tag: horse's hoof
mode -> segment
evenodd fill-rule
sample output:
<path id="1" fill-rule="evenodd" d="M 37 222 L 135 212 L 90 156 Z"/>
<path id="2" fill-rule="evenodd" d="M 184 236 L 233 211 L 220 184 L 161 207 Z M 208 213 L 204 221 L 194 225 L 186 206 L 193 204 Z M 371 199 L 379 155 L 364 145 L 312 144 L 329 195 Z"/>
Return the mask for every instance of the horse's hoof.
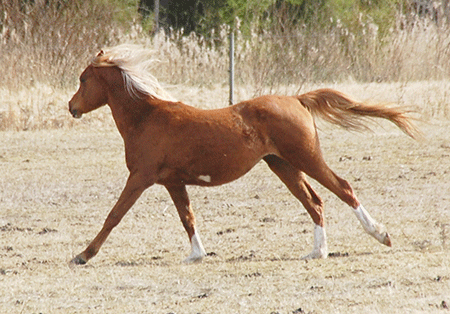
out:
<path id="1" fill-rule="evenodd" d="M 81 255 L 77 255 L 77 256 L 73 258 L 70 262 L 70 264 L 75 265 L 83 265 L 87 263 L 87 261 L 82 258 Z"/>
<path id="2" fill-rule="evenodd" d="M 392 245 L 390 237 L 388 233 L 386 232 L 385 231 L 384 238 L 384 239 L 382 243 L 387 246 L 391 247 Z"/>
<path id="3" fill-rule="evenodd" d="M 329 256 L 328 255 L 327 251 L 323 250 L 314 250 L 309 254 L 301 258 L 303 260 L 321 259 L 325 259 Z"/>
<path id="4" fill-rule="evenodd" d="M 204 255 L 199 255 L 201 256 L 195 255 L 197 256 L 190 256 L 183 260 L 183 263 L 186 264 L 190 264 L 201 263 L 203 261 Z"/>

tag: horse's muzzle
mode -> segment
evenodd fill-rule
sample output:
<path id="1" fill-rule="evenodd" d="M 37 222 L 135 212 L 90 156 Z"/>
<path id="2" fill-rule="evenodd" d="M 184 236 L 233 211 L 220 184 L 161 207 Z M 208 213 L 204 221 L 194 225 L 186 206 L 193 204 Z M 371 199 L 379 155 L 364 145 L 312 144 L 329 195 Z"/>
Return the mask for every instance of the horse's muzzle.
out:
<path id="1" fill-rule="evenodd" d="M 69 102 L 69 111 L 74 118 L 81 118 L 82 114 L 83 113 L 79 111 L 81 110 L 79 110 L 74 107 L 78 107 L 76 105 L 76 101 L 74 101 L 74 99 L 77 94 L 75 94 Z"/>
<path id="2" fill-rule="evenodd" d="M 73 117 L 77 119 L 81 118 L 82 114 L 82 112 L 81 114 L 78 110 L 74 109 L 69 109 L 69 110 Z"/>

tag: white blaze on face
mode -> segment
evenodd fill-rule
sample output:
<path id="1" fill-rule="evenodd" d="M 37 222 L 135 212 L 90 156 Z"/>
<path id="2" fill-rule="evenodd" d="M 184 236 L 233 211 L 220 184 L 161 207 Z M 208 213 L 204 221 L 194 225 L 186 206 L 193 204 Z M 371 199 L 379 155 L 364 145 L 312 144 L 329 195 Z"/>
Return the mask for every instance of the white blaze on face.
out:
<path id="1" fill-rule="evenodd" d="M 211 176 L 207 175 L 200 175 L 198 178 L 199 180 L 210 183 L 211 181 Z"/>

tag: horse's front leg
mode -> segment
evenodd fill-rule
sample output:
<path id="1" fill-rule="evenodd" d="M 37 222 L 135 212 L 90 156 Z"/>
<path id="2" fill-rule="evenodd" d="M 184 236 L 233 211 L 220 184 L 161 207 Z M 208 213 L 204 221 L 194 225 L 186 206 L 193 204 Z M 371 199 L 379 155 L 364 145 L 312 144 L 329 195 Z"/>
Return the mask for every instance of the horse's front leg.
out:
<path id="1" fill-rule="evenodd" d="M 180 186 L 166 186 L 167 189 L 176 207 L 184 227 L 188 234 L 191 244 L 191 252 L 189 256 L 183 261 L 186 263 L 190 263 L 199 262 L 206 256 L 206 252 L 203 246 L 198 233 L 195 227 L 195 217 L 191 207 L 188 195 L 186 189 L 184 185 Z"/>
<path id="2" fill-rule="evenodd" d="M 151 185 L 147 184 L 144 184 L 139 175 L 131 175 L 128 179 L 127 183 L 118 200 L 105 221 L 102 229 L 95 238 L 83 252 L 71 260 L 71 264 L 84 264 L 98 253 L 100 248 L 112 230 L 117 225 L 132 206 L 146 188 Z"/>

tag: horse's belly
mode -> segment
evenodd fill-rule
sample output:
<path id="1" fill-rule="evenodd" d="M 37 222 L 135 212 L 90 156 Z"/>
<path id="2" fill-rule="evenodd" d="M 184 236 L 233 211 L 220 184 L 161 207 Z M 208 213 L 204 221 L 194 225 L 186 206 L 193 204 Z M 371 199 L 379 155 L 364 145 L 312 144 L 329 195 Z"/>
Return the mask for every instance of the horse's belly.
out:
<path id="1" fill-rule="evenodd" d="M 172 182 L 179 182 L 183 184 L 192 185 L 210 186 L 219 185 L 233 181 L 241 177 L 252 168 L 265 156 L 274 152 L 267 137 L 262 134 L 255 129 L 242 123 L 226 128 L 222 125 L 216 128 L 210 128 L 206 130 L 199 128 L 197 130 L 197 134 L 179 135 L 172 147 L 165 152 L 165 161 L 170 174 L 164 177 Z"/>
<path id="2" fill-rule="evenodd" d="M 160 171 L 160 179 L 158 183 L 166 185 L 171 184 L 197 185 L 204 186 L 212 186 L 221 185 L 236 180 L 245 174 L 255 166 L 266 154 L 261 152 L 249 151 L 249 152 L 233 154 L 228 153 L 216 154 L 207 153 L 198 155 L 186 162 L 175 164 Z"/>

